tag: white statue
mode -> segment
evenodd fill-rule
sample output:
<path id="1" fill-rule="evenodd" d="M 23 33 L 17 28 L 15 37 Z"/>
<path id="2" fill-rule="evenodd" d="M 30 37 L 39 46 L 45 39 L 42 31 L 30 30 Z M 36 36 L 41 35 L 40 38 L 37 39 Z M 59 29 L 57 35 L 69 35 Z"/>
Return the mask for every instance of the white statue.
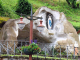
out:
<path id="1" fill-rule="evenodd" d="M 51 16 L 49 16 L 48 21 L 48 29 L 52 29 L 52 21 Z"/>

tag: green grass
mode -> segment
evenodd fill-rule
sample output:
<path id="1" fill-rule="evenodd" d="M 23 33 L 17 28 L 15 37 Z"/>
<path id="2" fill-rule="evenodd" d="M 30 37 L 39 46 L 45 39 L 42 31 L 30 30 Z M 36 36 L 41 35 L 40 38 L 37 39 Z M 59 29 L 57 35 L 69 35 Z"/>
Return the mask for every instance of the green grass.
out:
<path id="1" fill-rule="evenodd" d="M 59 59 L 61 58 L 55 57 L 48 57 L 46 56 L 47 59 Z M 14 55 L 16 56 L 12 55 L 8 55 L 8 56 L 18 57 L 21 57 L 21 55 Z M 38 58 L 42 58 L 45 59 L 45 56 L 42 56 L 38 55 Z M 2 54 L 1 57 L 7 56 L 7 55 L 8 54 Z M 22 55 L 22 57 L 29 57 L 29 55 Z M 33 58 L 37 58 L 37 55 L 32 55 Z M 68 59 L 66 58 L 62 58 L 60 59 L 62 60 L 66 60 Z M 69 59 L 67 60 L 72 60 L 73 59 Z M 75 58 L 75 60 L 76 60 L 76 59 Z"/>
<path id="2" fill-rule="evenodd" d="M 60 3 L 59 0 L 28 0 L 30 4 L 31 3 L 33 6 L 33 12 L 34 14 L 36 10 L 40 7 L 45 6 L 53 10 L 58 10 L 56 11 L 63 12 L 66 16 L 67 20 L 74 26 L 79 27 L 80 30 L 80 8 L 74 9 L 69 6 L 66 1 L 67 0 L 60 0 Z M 16 19 L 20 17 L 20 16 L 17 15 L 15 11 L 17 7 L 18 0 L 1 0 L 2 2 L 2 6 L 4 7 L 6 16 L 10 16 L 8 17 Z M 79 2 L 76 2 L 80 4 L 80 0 Z"/>
<path id="3" fill-rule="evenodd" d="M 5 11 L 4 12 L 7 17 L 14 18 L 15 19 L 20 17 L 15 13 L 17 12 L 15 12 L 17 5 L 16 7 L 18 0 L 1 0 L 3 8 Z"/>

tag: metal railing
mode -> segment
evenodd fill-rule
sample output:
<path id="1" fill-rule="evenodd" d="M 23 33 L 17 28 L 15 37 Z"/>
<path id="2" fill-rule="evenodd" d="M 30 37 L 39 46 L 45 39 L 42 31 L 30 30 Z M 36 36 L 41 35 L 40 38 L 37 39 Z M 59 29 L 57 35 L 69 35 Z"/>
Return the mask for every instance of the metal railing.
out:
<path id="1" fill-rule="evenodd" d="M 45 57 L 45 60 L 47 56 L 48 57 L 49 56 L 55 58 L 53 57 L 57 57 L 61 59 L 62 58 L 66 58 L 67 60 L 73 58 L 71 59 L 76 59 L 77 56 L 77 59 L 80 55 L 79 56 L 80 52 L 79 49 L 80 51 L 80 47 L 68 46 L 59 45 L 55 45 L 50 43 L 38 43 L 40 42 L 37 43 L 41 49 L 41 53 L 36 54 L 38 59 L 38 56 L 42 56 Z M 24 46 L 29 45 L 29 41 L 0 41 L 0 56 L 4 55 L 5 54 L 8 56 L 12 55 L 13 56 L 17 55 L 22 56 L 25 54 L 21 51 L 21 47 Z"/>

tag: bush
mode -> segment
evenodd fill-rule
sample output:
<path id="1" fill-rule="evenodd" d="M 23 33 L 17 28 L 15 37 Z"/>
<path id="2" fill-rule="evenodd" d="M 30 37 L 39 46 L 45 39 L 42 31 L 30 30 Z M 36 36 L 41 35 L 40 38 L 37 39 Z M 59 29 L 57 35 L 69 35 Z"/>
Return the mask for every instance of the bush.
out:
<path id="1" fill-rule="evenodd" d="M 0 30 L 6 22 L 6 21 L 10 19 L 7 17 L 0 17 Z"/>
<path id="2" fill-rule="evenodd" d="M 0 17 L 0 23 L 1 23 L 10 19 L 9 17 Z"/>
<path id="3" fill-rule="evenodd" d="M 75 31 L 79 31 L 80 29 L 80 27 L 79 26 L 75 26 L 73 27 L 77 30 Z"/>
<path id="4" fill-rule="evenodd" d="M 45 55 L 45 51 L 41 51 L 39 54 Z"/>
<path id="5" fill-rule="evenodd" d="M 21 14 L 21 13 L 29 15 L 30 13 L 31 8 L 31 4 L 26 0 L 19 0 L 18 3 L 17 10 L 15 11 L 19 14 Z"/>
<path id="6" fill-rule="evenodd" d="M 66 0 L 69 5 L 73 8 L 79 8 L 79 4 L 76 3 L 77 0 Z"/>
<path id="7" fill-rule="evenodd" d="M 21 52 L 17 47 L 15 50 L 16 55 L 17 54 L 21 53 Z"/>

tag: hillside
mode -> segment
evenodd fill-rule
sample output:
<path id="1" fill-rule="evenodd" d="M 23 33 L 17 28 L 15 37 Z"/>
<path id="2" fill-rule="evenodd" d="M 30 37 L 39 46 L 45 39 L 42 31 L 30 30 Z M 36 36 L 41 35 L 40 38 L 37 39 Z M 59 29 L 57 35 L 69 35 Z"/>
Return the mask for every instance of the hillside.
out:
<path id="1" fill-rule="evenodd" d="M 28 0 L 30 4 L 31 3 L 33 6 L 33 12 L 35 12 L 39 7 L 46 6 L 49 8 L 53 10 L 58 10 L 56 11 L 63 12 L 66 16 L 68 21 L 78 30 L 80 29 L 80 6 L 78 9 L 74 9 L 69 6 L 65 0 L 45 0 L 47 1 L 43 0 Z M 21 17 L 17 15 L 15 11 L 17 7 L 18 0 L 11 0 L 13 1 L 9 0 L 0 0 L 2 1 L 2 5 L 6 11 L 5 13 L 7 13 L 5 14 L 11 18 L 15 18 L 14 19 Z"/>

